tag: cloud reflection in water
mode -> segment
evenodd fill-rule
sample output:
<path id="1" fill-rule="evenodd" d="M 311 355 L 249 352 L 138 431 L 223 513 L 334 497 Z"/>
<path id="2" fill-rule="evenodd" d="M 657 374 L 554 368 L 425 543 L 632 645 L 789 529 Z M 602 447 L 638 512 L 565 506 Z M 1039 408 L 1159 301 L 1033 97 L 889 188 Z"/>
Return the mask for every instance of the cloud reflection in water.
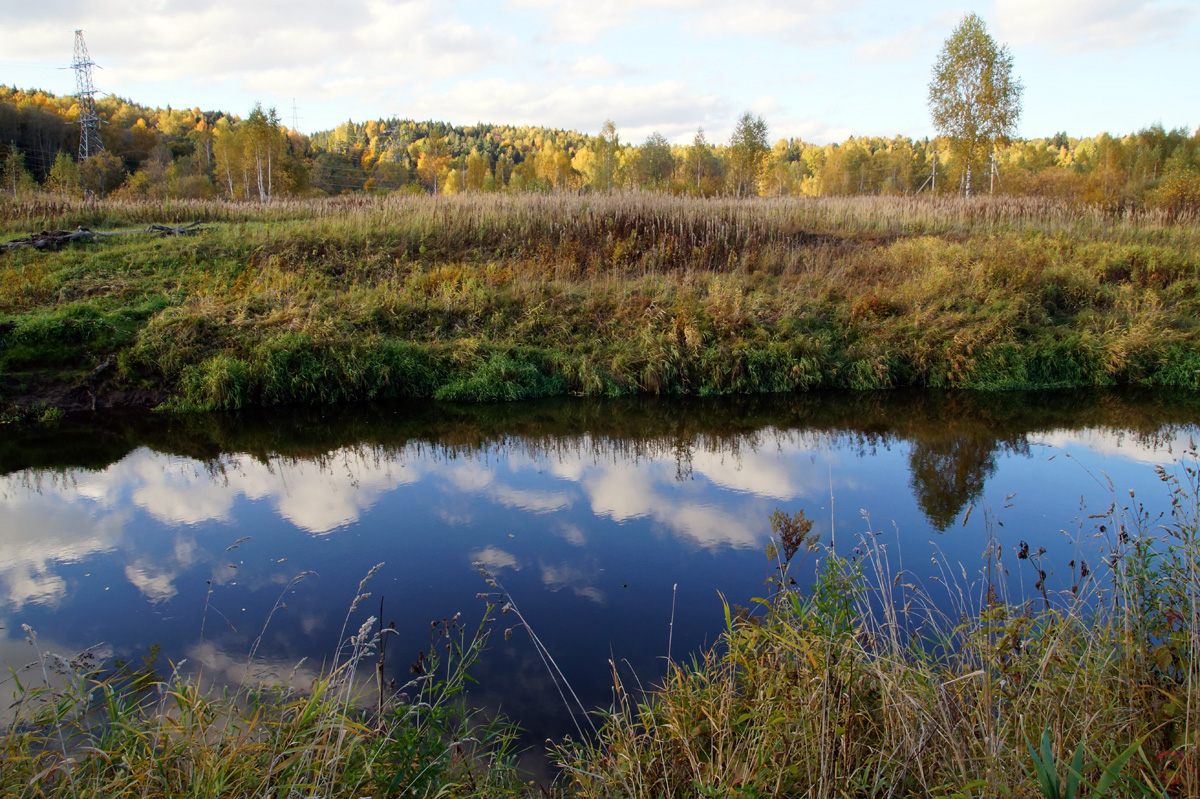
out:
<path id="1" fill-rule="evenodd" d="M 956 405 L 917 429 L 889 427 L 890 405 L 858 428 L 761 426 L 748 433 L 694 433 L 676 418 L 664 434 L 639 438 L 586 432 L 565 436 L 461 435 L 452 446 L 401 437 L 402 443 L 295 447 L 318 457 L 232 453 L 207 462 L 143 447 L 100 469 L 13 473 L 0 482 L 0 644 L 20 635 L 18 622 L 41 610 L 43 620 L 63 619 L 63 646 L 103 625 L 122 658 L 162 636 L 165 652 L 182 655 L 215 679 L 246 680 L 246 654 L 282 590 L 290 609 L 278 611 L 266 632 L 260 665 L 284 680 L 301 657 L 327 658 L 335 645 L 355 583 L 372 564 L 387 561 L 351 630 L 386 597 L 386 617 L 411 628 L 392 663 L 403 671 L 416 649 L 430 647 L 428 621 L 460 610 L 472 617 L 472 597 L 488 589 L 468 563 L 481 560 L 520 604 L 573 677 L 599 665 L 598 702 L 607 697 L 606 657 L 629 655 L 635 639 L 651 641 L 640 662 L 659 664 L 673 618 L 676 648 L 711 642 L 719 589 L 735 603 L 762 591 L 769 513 L 806 509 L 827 541 L 836 494 L 838 536 L 864 531 L 858 508 L 870 508 L 878 527 L 923 545 L 939 519 L 948 524 L 938 546 L 964 562 L 978 555 L 983 512 L 961 525 L 964 504 L 1022 492 L 1006 531 L 1051 525 L 1054 533 L 1077 511 L 1080 492 L 1096 486 L 1070 458 L 1050 459 L 1061 449 L 1123 481 L 1181 453 L 1190 429 L 1156 436 L 1097 428 L 1035 432 L 1014 423 L 1002 436 L 987 419 L 960 423 Z M 528 641 L 515 634 L 480 671 L 499 706 L 526 712 L 552 691 L 529 661 Z M 312 569 L 322 576 L 293 591 L 283 588 L 295 574 Z M 671 616 L 676 581 L 680 597 L 678 618 Z M 228 552 L 226 547 L 247 534 L 253 539 Z"/>
<path id="2" fill-rule="evenodd" d="M 239 501 L 267 507 L 277 518 L 312 536 L 326 536 L 359 523 L 383 499 L 405 485 L 444 498 L 442 517 L 467 526 L 476 516 L 460 497 L 533 515 L 564 514 L 582 505 L 597 520 L 624 525 L 641 519 L 693 547 L 709 551 L 761 549 L 766 540 L 765 516 L 777 505 L 793 507 L 824 502 L 830 493 L 856 487 L 858 480 L 845 458 L 854 454 L 830 435 L 765 428 L 727 447 L 675 442 L 645 444 L 631 457 L 605 438 L 583 435 L 550 448 L 493 446 L 443 457 L 426 443 L 393 449 L 359 446 L 344 447 L 312 459 L 231 454 L 209 463 L 141 448 L 105 468 L 43 481 L 29 472 L 4 477 L 0 502 L 0 587 L 6 607 L 59 606 L 72 588 L 59 567 L 116 552 L 124 578 L 152 604 L 162 604 L 178 596 L 177 577 L 198 563 L 218 563 L 223 553 L 212 543 L 200 544 L 184 531 L 205 524 L 237 524 Z M 1158 439 L 1097 428 L 1027 434 L 1027 442 L 1059 448 L 1081 447 L 1099 455 L 1143 463 L 1168 463 L 1188 446 L 1188 430 Z M 138 510 L 175 531 L 171 547 L 131 552 L 127 530 Z M 605 597 L 573 564 L 541 564 L 543 580 L 549 590 L 569 589 L 598 603 Z M 587 547 L 591 535 L 571 516 L 551 524 L 554 534 L 575 547 Z M 471 554 L 492 569 L 519 568 L 518 555 L 489 546 Z M 234 580 L 234 572 L 218 571 L 217 583 Z"/>

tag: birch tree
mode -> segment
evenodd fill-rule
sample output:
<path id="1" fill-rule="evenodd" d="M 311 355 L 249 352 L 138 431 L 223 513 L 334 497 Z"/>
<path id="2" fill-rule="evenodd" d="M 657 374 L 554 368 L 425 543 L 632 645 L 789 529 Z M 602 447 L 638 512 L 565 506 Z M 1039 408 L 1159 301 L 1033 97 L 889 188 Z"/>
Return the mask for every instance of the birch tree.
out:
<path id="1" fill-rule="evenodd" d="M 1007 46 L 998 46 L 987 31 L 984 21 L 976 14 L 967 14 L 945 42 L 933 70 L 928 99 L 933 122 L 940 135 L 950 140 L 952 152 L 963 162 L 965 173 L 965 193 L 970 196 L 973 166 L 998 145 L 1009 142 L 1016 131 L 1021 109 L 1020 95 L 1023 89 L 1021 81 L 1012 74 L 1013 60 Z"/>
<path id="2" fill-rule="evenodd" d="M 768 126 L 761 116 L 754 117 L 748 110 L 740 118 L 733 133 L 728 150 L 728 158 L 730 165 L 730 187 L 734 195 L 739 197 L 756 195 L 758 179 L 770 147 L 768 143 Z"/>

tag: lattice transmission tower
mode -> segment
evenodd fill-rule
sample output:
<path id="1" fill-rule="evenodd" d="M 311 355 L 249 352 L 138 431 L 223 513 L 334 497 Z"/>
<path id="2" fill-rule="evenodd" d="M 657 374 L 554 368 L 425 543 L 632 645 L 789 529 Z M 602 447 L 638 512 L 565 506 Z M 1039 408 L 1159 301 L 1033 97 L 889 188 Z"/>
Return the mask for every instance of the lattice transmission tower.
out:
<path id="1" fill-rule="evenodd" d="M 100 121 L 96 113 L 94 97 L 95 91 L 92 78 L 92 68 L 94 64 L 89 55 L 82 30 L 76 30 L 75 34 L 73 68 L 76 74 L 77 90 L 77 102 L 79 109 L 80 140 L 78 160 L 81 162 L 105 149 L 100 137 Z"/>

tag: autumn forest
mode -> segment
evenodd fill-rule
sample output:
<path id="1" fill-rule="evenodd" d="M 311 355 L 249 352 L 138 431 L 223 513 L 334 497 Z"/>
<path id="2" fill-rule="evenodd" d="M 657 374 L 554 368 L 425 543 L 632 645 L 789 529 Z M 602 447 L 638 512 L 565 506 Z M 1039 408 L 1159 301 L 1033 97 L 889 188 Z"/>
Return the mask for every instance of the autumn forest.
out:
<path id="1" fill-rule="evenodd" d="M 124 199 L 209 198 L 267 201 L 277 197 L 316 197 L 355 193 L 549 192 L 630 189 L 694 196 L 811 196 L 961 194 L 970 173 L 973 193 L 1034 196 L 1116 208 L 1161 208 L 1174 213 L 1200 205 L 1200 133 L 1152 125 L 1139 131 L 1078 138 L 1065 133 L 1010 142 L 970 172 L 942 139 L 856 137 L 824 146 L 789 136 L 773 139 L 766 120 L 745 113 L 729 141 L 712 141 L 699 129 L 690 144 L 673 144 L 656 132 L 640 143 L 622 140 L 618 126 L 609 121 L 595 134 L 536 127 L 485 124 L 463 125 L 391 118 L 347 123 L 308 136 L 288 128 L 275 110 L 256 107 L 243 116 L 228 112 L 149 107 L 111 95 L 96 102 L 105 154 L 78 164 L 78 134 L 76 98 L 0 85 L 0 192 L 13 196 L 40 190 L 59 195 L 90 194 Z"/>

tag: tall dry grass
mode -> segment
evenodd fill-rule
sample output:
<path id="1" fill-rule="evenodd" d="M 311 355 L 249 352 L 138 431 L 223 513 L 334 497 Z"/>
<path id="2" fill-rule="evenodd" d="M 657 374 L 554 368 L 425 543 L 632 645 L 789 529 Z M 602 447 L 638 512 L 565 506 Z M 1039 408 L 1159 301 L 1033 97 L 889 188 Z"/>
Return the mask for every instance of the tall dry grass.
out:
<path id="1" fill-rule="evenodd" d="M 211 223 L 271 224 L 316 220 L 331 226 L 362 230 L 388 225 L 434 228 L 449 224 L 471 230 L 494 229 L 536 241 L 551 240 L 569 231 L 607 226 L 617 234 L 633 230 L 659 236 L 677 235 L 682 245 L 694 246 L 714 237 L 754 236 L 761 241 L 783 240 L 799 231 L 833 231 L 972 234 L 987 230 L 1039 230 L 1047 234 L 1100 235 L 1161 234 L 1166 231 L 1195 231 L 1200 222 L 1194 214 L 1180 216 L 1142 207 L 1125 209 L 1073 203 L 1042 197 L 925 197 L 921 196 L 794 198 L 701 198 L 641 192 L 608 193 L 468 194 L 449 196 L 398 195 L 276 200 L 268 204 L 214 200 L 141 201 L 28 197 L 0 202 L 0 230 L 23 235 L 43 229 L 182 223 L 199 220 Z"/>
<path id="2" fill-rule="evenodd" d="M 1102 563 L 1071 562 L 1072 589 L 1058 596 L 1044 589 L 1046 553 L 1023 546 L 1006 553 L 992 540 L 975 587 L 958 565 L 944 563 L 936 584 L 917 585 L 901 565 L 902 555 L 871 532 L 851 544 L 813 546 L 804 514 L 775 517 L 777 572 L 761 613 L 727 615 L 727 630 L 718 647 L 689 663 L 673 663 L 662 687 L 643 696 L 614 667 L 615 701 L 596 740 L 561 747 L 558 753 L 579 797 L 703 797 L 716 796 L 827 797 L 1191 797 L 1200 795 L 1200 484 L 1194 450 L 1176 469 L 1159 472 L 1175 507 L 1168 522 L 1158 525 L 1132 502 L 1097 515 L 1097 533 L 1106 545 Z M 792 559 L 808 547 L 820 561 L 812 588 L 801 592 L 791 584 Z M 1007 595 L 1005 570 L 1028 572 L 1035 587 L 1028 598 Z"/>
<path id="3" fill-rule="evenodd" d="M 109 798 L 125 796 L 147 799 L 186 796 L 286 797 L 439 796 L 489 797 L 522 795 L 525 788 L 515 768 L 514 728 L 502 720 L 487 720 L 464 700 L 467 672 L 477 659 L 486 641 L 488 615 L 474 631 L 460 626 L 458 616 L 432 624 L 429 653 L 418 658 L 414 679 L 397 690 L 386 688 L 382 674 L 389 631 L 372 615 L 356 626 L 355 608 L 366 598 L 367 575 L 350 606 L 334 658 L 319 673 L 296 666 L 283 682 L 257 678 L 257 640 L 247 658 L 243 683 L 205 688 L 202 675 L 185 676 L 175 664 L 166 675 L 157 674 L 152 657 L 139 669 L 103 663 L 88 654 L 68 658 L 43 650 L 34 631 L 24 628 L 35 660 L 12 675 L 14 701 L 0 735 L 0 795 L 11 797 Z"/>

